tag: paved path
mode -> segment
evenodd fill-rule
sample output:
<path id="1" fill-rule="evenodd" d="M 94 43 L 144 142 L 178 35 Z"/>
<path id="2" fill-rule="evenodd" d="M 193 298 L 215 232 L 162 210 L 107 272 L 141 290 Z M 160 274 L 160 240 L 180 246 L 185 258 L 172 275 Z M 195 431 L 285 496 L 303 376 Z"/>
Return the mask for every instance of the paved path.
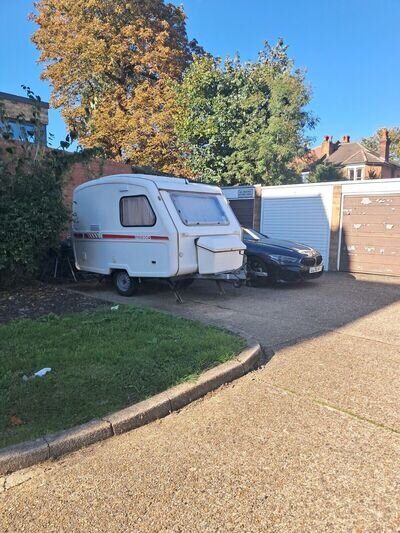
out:
<path id="1" fill-rule="evenodd" d="M 278 289 L 230 291 L 226 298 L 219 298 L 210 286 L 194 287 L 185 293 L 187 304 L 178 307 L 169 292 L 149 291 L 134 301 L 247 332 L 275 350 L 276 354 L 267 366 L 210 395 L 181 411 L 150 425 L 83 450 L 56 462 L 31 469 L 14 479 L 26 481 L 0 494 L 0 531 L 14 532 L 21 531 L 174 531 L 178 532 L 233 531 L 313 532 L 318 531 L 400 531 L 400 282 L 368 277 L 329 275 L 316 284 Z M 108 290 L 101 296 L 116 299 Z"/>

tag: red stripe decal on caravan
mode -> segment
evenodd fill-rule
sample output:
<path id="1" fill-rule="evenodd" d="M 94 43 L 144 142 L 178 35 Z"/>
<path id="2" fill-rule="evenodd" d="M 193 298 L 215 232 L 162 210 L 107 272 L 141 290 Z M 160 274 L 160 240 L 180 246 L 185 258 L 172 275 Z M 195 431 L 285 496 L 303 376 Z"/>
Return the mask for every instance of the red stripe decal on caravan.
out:
<path id="1" fill-rule="evenodd" d="M 150 238 L 153 240 L 169 240 L 169 237 L 167 236 L 151 236 Z"/>
<path id="2" fill-rule="evenodd" d="M 101 238 L 97 233 L 74 233 L 74 239 L 101 239 L 99 238 L 107 239 L 114 239 L 119 240 L 117 239 L 146 240 L 162 240 L 164 241 L 169 240 L 169 236 L 145 235 L 139 235 L 117 234 L 103 234 Z"/>
<path id="3" fill-rule="evenodd" d="M 169 240 L 169 237 L 167 236 L 144 235 L 137 235 L 117 234 L 103 234 L 103 238 L 106 239 L 128 239 L 149 240 Z"/>
<path id="4" fill-rule="evenodd" d="M 133 235 L 121 234 L 104 234 L 102 235 L 103 239 L 134 239 L 137 237 Z"/>

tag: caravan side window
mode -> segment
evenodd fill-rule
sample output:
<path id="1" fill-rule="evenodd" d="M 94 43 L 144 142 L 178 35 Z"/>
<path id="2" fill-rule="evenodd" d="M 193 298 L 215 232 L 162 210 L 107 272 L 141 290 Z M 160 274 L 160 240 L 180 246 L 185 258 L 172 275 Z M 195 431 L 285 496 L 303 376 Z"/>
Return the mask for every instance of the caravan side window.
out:
<path id="1" fill-rule="evenodd" d="M 150 227 L 155 225 L 156 221 L 156 217 L 147 197 L 143 195 L 136 196 L 122 197 L 120 200 L 120 221 L 122 226 L 131 227 L 137 226 L 144 227 Z"/>

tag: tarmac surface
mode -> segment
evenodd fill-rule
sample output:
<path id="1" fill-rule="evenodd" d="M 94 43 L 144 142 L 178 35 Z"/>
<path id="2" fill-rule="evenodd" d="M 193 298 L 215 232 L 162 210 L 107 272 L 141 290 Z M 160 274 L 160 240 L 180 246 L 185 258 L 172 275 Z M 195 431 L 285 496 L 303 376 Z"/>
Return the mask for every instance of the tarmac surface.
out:
<path id="1" fill-rule="evenodd" d="M 110 300 L 150 306 L 245 333 L 276 353 L 274 357 L 262 368 L 157 422 L 82 450 L 52 463 L 46 463 L 12 475 L 7 481 L 8 489 L 0 493 L 0 532 L 30 531 L 173 532 L 243 531 L 302 532 L 314 531 L 394 532 L 400 529 L 400 279 L 328 273 L 315 283 L 262 289 L 249 288 L 227 289 L 227 296 L 220 296 L 212 284 L 202 283 L 182 292 L 187 303 L 177 306 L 170 291 L 152 287 L 144 290 L 142 295 L 128 300 L 115 295 L 110 288 L 101 286 L 80 288 L 93 295 Z"/>

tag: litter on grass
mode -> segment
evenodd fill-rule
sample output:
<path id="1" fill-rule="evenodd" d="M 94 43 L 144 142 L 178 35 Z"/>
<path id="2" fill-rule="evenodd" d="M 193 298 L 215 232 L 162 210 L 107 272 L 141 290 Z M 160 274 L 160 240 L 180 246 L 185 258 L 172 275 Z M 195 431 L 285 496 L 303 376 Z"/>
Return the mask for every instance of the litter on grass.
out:
<path id="1" fill-rule="evenodd" d="M 110 308 L 112 311 L 115 311 L 119 309 L 119 305 L 115 305 Z"/>
<path id="2" fill-rule="evenodd" d="M 25 381 L 32 379 L 36 377 L 42 377 L 46 375 L 48 373 L 52 371 L 52 369 L 48 367 L 46 367 L 41 369 L 36 372 L 31 376 L 23 375 L 22 378 Z"/>
<path id="3" fill-rule="evenodd" d="M 45 376 L 47 373 L 51 372 L 52 369 L 47 367 L 45 367 L 34 373 L 34 376 L 41 377 Z"/>

